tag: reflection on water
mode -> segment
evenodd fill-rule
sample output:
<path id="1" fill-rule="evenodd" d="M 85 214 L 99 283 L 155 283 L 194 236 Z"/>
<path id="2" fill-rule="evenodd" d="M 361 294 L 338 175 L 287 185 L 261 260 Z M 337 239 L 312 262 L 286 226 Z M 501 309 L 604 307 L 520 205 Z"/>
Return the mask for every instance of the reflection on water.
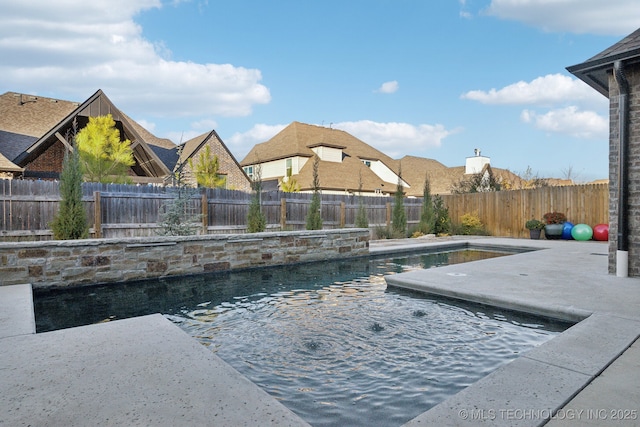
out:
<path id="1" fill-rule="evenodd" d="M 459 251 L 435 254 L 385 257 L 311 264 L 99 287 L 35 294 L 38 332 L 158 312 L 162 313 L 241 372 L 314 426 L 335 425 L 400 425 L 486 375 L 523 352 L 551 338 L 568 326 L 541 319 L 477 306 L 432 299 L 409 291 L 386 288 L 384 275 L 415 269 L 501 255 L 475 251 Z"/>

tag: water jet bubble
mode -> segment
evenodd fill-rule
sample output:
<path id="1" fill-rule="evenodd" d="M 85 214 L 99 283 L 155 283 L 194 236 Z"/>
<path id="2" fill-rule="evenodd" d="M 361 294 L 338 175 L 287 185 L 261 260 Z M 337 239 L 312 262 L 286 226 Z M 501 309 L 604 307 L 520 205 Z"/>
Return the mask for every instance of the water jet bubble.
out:
<path id="1" fill-rule="evenodd" d="M 414 311 L 413 311 L 412 315 L 416 317 L 422 317 L 426 316 L 426 313 L 424 311 L 420 310 L 416 310 Z"/>
<path id="2" fill-rule="evenodd" d="M 375 332 L 379 332 L 383 330 L 384 330 L 384 328 L 380 323 L 376 322 L 374 322 L 370 327 L 371 330 Z"/>

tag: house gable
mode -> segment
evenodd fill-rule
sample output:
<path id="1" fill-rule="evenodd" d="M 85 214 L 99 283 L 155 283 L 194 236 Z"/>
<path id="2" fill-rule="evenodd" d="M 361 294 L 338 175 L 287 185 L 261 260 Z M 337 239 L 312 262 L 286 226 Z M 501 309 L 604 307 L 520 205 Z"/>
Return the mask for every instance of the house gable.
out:
<path id="1" fill-rule="evenodd" d="M 47 98 L 10 93 L 2 95 L 0 106 L 3 119 L 0 123 L 3 133 L 0 137 L 0 149 L 13 154 L 21 150 L 12 160 L 17 165 L 25 169 L 25 177 L 56 178 L 61 171 L 64 151 L 71 148 L 68 139 L 73 131 L 74 120 L 78 129 L 82 129 L 88 122 L 89 117 L 111 114 L 123 139 L 129 139 L 136 163 L 132 166 L 130 175 L 134 182 L 160 182 L 171 172 L 138 133 L 131 120 L 119 111 L 100 89 L 81 104 Z M 17 117 L 15 124 L 6 123 L 6 117 Z M 27 141 L 32 142 L 25 148 Z"/>
<path id="2" fill-rule="evenodd" d="M 177 171 L 181 170 L 185 172 L 187 181 L 196 186 L 196 181 L 189 163 L 190 158 L 195 163 L 197 163 L 201 152 L 208 146 L 212 155 L 218 156 L 219 166 L 219 175 L 226 175 L 227 188 L 243 191 L 250 191 L 251 187 L 250 179 L 240 166 L 225 144 L 216 132 L 212 130 L 186 142 L 178 148 L 180 154 L 174 170 Z"/>
<path id="3" fill-rule="evenodd" d="M 334 145 L 323 143 L 319 143 L 317 144 L 313 144 L 308 146 L 319 158 L 322 161 L 326 161 L 330 162 L 341 163 L 343 159 L 345 146 Z"/>

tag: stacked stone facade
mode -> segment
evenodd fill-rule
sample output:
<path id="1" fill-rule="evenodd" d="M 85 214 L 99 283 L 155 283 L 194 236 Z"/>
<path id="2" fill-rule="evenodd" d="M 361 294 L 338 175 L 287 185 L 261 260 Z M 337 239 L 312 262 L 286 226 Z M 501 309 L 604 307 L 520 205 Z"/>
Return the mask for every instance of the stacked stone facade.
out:
<path id="1" fill-rule="evenodd" d="M 96 239 L 38 242 L 0 243 L 0 285 L 31 283 L 35 287 L 61 287 L 118 282 L 249 268 L 365 256 L 369 254 L 369 231 L 360 229 L 343 229 L 295 232 L 273 232 L 237 235 L 223 235 L 114 239 Z"/>
<path id="2" fill-rule="evenodd" d="M 628 181 L 629 251 L 628 255 L 629 267 L 628 276 L 640 276 L 640 65 L 625 67 L 625 74 L 630 85 L 629 104 L 629 126 L 628 130 L 629 144 L 627 163 Z M 610 115 L 609 172 L 610 191 L 609 204 L 610 218 L 609 241 L 609 273 L 616 274 L 616 254 L 618 243 L 618 189 L 621 185 L 618 168 L 620 150 L 619 125 L 619 86 L 612 75 L 609 80 Z"/>

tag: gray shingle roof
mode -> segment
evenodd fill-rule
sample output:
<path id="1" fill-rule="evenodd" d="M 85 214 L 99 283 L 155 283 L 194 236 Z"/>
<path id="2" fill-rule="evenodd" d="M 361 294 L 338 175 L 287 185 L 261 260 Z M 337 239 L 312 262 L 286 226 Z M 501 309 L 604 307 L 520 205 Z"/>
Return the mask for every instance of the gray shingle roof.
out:
<path id="1" fill-rule="evenodd" d="M 626 65 L 640 63 L 640 29 L 638 29 L 615 44 L 582 63 L 572 66 L 567 67 L 567 70 L 605 96 L 609 97 L 609 74 L 613 68 L 613 64 L 617 61 L 624 61 Z"/>
<path id="2" fill-rule="evenodd" d="M 0 154 L 12 161 L 34 143 L 37 139 L 36 137 L 0 130 Z"/>

